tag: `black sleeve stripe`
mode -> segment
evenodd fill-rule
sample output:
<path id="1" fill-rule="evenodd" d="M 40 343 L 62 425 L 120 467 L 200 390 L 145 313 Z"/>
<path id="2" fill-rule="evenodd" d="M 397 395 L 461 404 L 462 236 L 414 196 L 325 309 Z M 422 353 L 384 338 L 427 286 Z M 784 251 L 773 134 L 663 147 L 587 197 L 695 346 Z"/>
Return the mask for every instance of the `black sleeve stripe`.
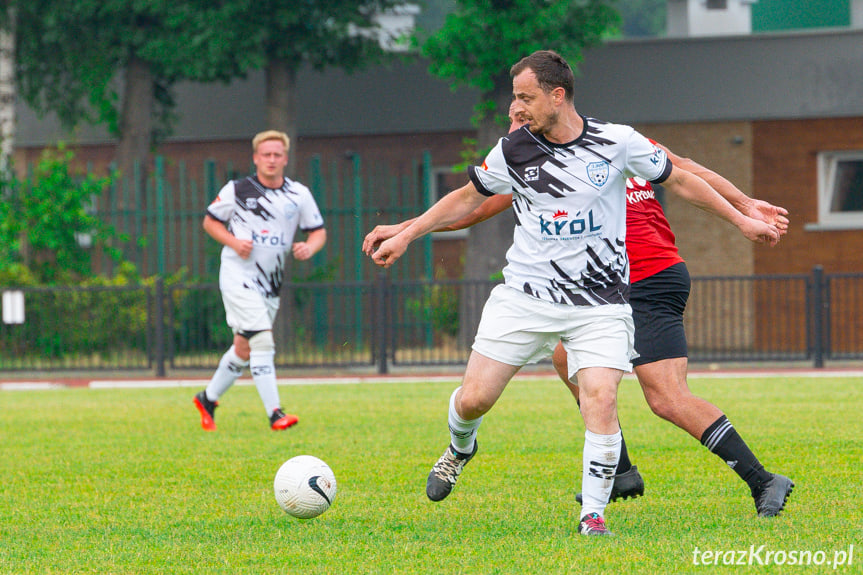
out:
<path id="1" fill-rule="evenodd" d="M 666 180 L 670 176 L 673 166 L 673 165 L 670 159 L 666 157 L 666 164 L 660 176 L 653 180 L 651 180 L 651 184 L 660 184 Z"/>
<path id="2" fill-rule="evenodd" d="M 468 174 L 472 183 L 473 183 L 478 192 L 488 197 L 495 195 L 494 193 L 488 190 L 482 183 L 479 178 L 476 174 L 477 166 L 468 166 Z"/>
<path id="3" fill-rule="evenodd" d="M 214 215 L 208 208 L 205 212 L 205 215 L 207 215 L 223 224 L 227 225 L 227 222 Z"/>
<path id="4" fill-rule="evenodd" d="M 320 225 L 312 228 L 305 229 L 307 228 L 300 228 L 302 232 L 307 233 L 319 230 L 320 229 L 324 228 L 324 223 Z"/>

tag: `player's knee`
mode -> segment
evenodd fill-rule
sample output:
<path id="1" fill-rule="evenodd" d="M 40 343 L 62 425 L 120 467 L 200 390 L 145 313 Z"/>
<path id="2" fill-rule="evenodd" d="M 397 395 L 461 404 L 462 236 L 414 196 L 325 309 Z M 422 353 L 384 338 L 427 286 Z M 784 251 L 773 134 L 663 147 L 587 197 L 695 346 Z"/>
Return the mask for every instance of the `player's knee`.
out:
<path id="1" fill-rule="evenodd" d="M 611 414 L 615 413 L 617 404 L 617 395 L 615 387 L 605 386 L 594 386 L 589 389 L 581 389 L 577 398 L 582 410 L 586 409 L 594 414 Z"/>
<path id="2" fill-rule="evenodd" d="M 275 352 L 275 343 L 271 330 L 258 332 L 251 336 L 248 341 L 249 347 L 252 352 Z"/>
<path id="3" fill-rule="evenodd" d="M 653 413 L 664 420 L 671 421 L 675 421 L 679 407 L 679 403 L 672 397 L 666 394 L 653 392 L 655 393 L 645 393 L 645 397 L 648 404 Z"/>
<path id="4" fill-rule="evenodd" d="M 483 394 L 468 390 L 463 387 L 458 396 L 458 402 L 456 406 L 457 411 L 462 418 L 469 421 L 480 417 L 489 411 L 493 405 L 494 401 L 487 399 Z"/>
<path id="5" fill-rule="evenodd" d="M 234 351 L 238 358 L 244 361 L 248 361 L 249 359 L 250 350 L 249 343 L 248 339 L 239 335 L 235 335 L 233 343 Z"/>

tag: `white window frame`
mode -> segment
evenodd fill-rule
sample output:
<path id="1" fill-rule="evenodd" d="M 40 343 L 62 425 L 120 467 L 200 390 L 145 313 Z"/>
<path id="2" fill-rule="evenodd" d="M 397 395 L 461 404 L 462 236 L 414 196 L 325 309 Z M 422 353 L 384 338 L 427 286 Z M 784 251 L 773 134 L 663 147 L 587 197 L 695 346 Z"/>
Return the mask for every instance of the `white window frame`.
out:
<path id="1" fill-rule="evenodd" d="M 837 167 L 840 162 L 855 161 L 863 162 L 863 150 L 846 150 L 844 151 L 826 151 L 818 153 L 818 219 L 817 223 L 807 225 L 806 229 L 814 230 L 821 229 L 863 229 L 863 211 L 848 212 L 838 213 L 830 210 L 836 191 L 836 183 Z"/>
<path id="2" fill-rule="evenodd" d="M 431 172 L 431 180 L 430 201 L 432 206 L 435 203 L 444 195 L 451 190 L 439 190 L 439 176 L 445 174 L 451 174 L 456 173 L 456 168 L 447 166 L 443 167 L 432 167 Z M 463 239 L 469 237 L 469 228 L 460 230 L 441 232 L 433 232 L 431 236 L 433 240 L 442 240 Z M 468 176 L 465 172 L 465 178 Z"/>

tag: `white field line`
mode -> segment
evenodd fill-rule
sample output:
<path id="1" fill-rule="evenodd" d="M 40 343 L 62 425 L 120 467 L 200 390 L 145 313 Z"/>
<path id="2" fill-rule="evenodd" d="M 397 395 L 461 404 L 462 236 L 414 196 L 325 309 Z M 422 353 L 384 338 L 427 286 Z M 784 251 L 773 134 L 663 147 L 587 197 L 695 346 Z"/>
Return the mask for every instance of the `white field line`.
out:
<path id="1" fill-rule="evenodd" d="M 277 381 L 279 386 L 303 385 L 348 385 L 394 383 L 457 382 L 462 378 L 460 374 L 448 375 L 384 376 L 305 377 L 289 378 L 279 378 Z M 775 378 L 802 377 L 812 378 L 833 377 L 847 377 L 863 379 L 863 370 L 819 370 L 762 370 L 697 371 L 689 374 L 689 379 Z M 182 387 L 203 388 L 209 383 L 209 379 L 192 379 L 170 378 L 168 379 L 96 379 L 76 385 L 93 389 L 114 389 L 167 388 Z M 71 385 L 67 380 L 60 379 L 36 381 L 0 381 L 0 391 L 21 391 L 54 389 L 67 387 Z M 542 380 L 553 379 L 557 376 L 552 373 L 527 373 L 515 375 L 516 380 Z M 237 381 L 237 385 L 253 385 L 252 380 L 247 377 Z M 628 373 L 624 379 L 634 379 L 634 375 Z"/>

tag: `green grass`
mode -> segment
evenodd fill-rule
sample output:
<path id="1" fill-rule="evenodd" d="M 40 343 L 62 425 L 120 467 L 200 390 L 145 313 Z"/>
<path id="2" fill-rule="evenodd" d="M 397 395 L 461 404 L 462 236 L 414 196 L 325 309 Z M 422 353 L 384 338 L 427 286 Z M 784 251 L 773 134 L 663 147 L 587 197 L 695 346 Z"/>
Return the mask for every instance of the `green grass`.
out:
<path id="1" fill-rule="evenodd" d="M 694 550 L 734 551 L 762 545 L 776 551 L 825 551 L 827 559 L 854 544 L 854 564 L 836 571 L 863 573 L 861 462 L 863 458 L 863 383 L 851 378 L 692 379 L 693 391 L 719 404 L 767 467 L 791 476 L 797 485 L 785 512 L 778 519 L 757 519 L 747 488 L 730 469 L 685 433 L 651 415 L 634 380 L 625 379 L 620 391 L 620 412 L 630 452 L 646 481 L 646 497 L 610 504 L 606 515 L 616 538 L 586 538 L 576 535 L 583 424 L 562 384 L 553 381 L 515 380 L 480 428 L 480 451 L 447 501 L 432 504 L 424 495 L 425 475 L 448 441 L 445 406 L 455 383 L 282 386 L 281 393 L 286 410 L 300 414 L 300 425 L 284 433 L 270 432 L 254 386 L 238 386 L 226 395 L 217 414 L 218 433 L 201 431 L 190 388 L 104 390 L 74 389 L 0 392 L 0 573 L 335 573 L 647 573 L 738 572 L 741 567 L 693 566 Z M 272 478 L 283 461 L 304 452 L 324 459 L 335 471 L 339 491 L 332 508 L 319 518 L 302 521 L 283 515 L 273 497 Z M 827 572 L 829 567 L 759 566 L 757 572 Z"/>

